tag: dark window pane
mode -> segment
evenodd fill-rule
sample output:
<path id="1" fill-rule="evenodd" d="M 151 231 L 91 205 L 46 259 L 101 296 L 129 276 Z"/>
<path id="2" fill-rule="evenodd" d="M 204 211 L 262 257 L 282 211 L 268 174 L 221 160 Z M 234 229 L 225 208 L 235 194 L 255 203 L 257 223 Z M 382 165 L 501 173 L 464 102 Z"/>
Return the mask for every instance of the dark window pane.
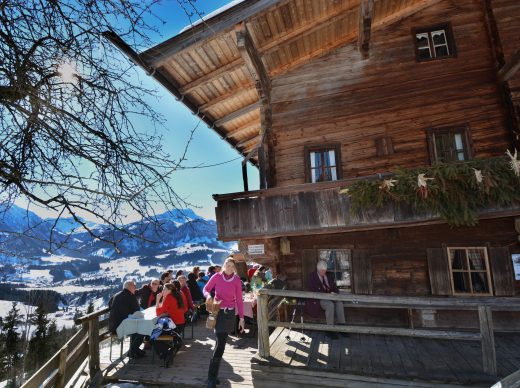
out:
<path id="1" fill-rule="evenodd" d="M 447 44 L 445 31 L 443 30 L 440 30 L 436 31 L 432 31 L 431 34 L 434 45 L 440 45 Z"/>
<path id="2" fill-rule="evenodd" d="M 486 265 L 485 260 L 484 251 L 480 249 L 469 249 L 468 252 L 468 256 L 470 265 L 470 269 L 475 270 L 486 270 Z"/>
<path id="3" fill-rule="evenodd" d="M 430 53 L 430 49 L 428 48 L 424 49 L 420 48 L 418 50 L 418 56 L 420 60 L 429 59 L 431 59 L 432 58 Z"/>
<path id="4" fill-rule="evenodd" d="M 453 271 L 454 270 L 467 270 L 467 262 L 466 257 L 465 250 L 461 249 L 453 249 L 455 250 L 450 250 L 450 258 Z"/>
<path id="5" fill-rule="evenodd" d="M 471 291 L 469 280 L 469 274 L 466 272 L 453 272 L 453 276 L 454 288 L 455 293 L 470 293 Z"/>
<path id="6" fill-rule="evenodd" d="M 449 56 L 449 54 L 448 49 L 446 45 L 440 45 L 442 46 L 437 46 L 435 47 L 435 51 L 436 57 L 445 57 Z"/>
<path id="7" fill-rule="evenodd" d="M 487 281 L 487 277 L 485 272 L 475 272 L 471 273 L 471 279 L 474 293 L 489 293 L 489 286 Z"/>
<path id="8" fill-rule="evenodd" d="M 416 44 L 419 49 L 424 48 L 428 48 L 429 51 L 429 42 L 428 33 L 418 33 L 420 34 L 416 34 Z"/>

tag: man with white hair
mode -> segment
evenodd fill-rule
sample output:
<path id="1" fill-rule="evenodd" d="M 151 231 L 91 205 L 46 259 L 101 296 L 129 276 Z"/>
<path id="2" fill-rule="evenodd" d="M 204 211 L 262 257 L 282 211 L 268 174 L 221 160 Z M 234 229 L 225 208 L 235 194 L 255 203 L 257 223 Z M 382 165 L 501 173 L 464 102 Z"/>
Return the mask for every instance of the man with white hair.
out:
<path id="1" fill-rule="evenodd" d="M 140 310 L 138 300 L 135 294 L 136 290 L 136 286 L 135 282 L 131 280 L 124 281 L 123 289 L 112 297 L 109 303 L 110 310 L 109 319 L 109 329 L 111 333 L 115 334 L 118 326 L 120 325 L 122 321 L 135 312 Z M 131 340 L 129 354 L 129 358 L 140 358 L 145 355 L 145 351 L 139 348 L 143 342 L 144 336 L 136 333 L 131 335 Z"/>
<path id="2" fill-rule="evenodd" d="M 334 325 L 336 320 L 336 324 L 341 325 L 345 325 L 344 307 L 342 301 L 320 300 L 308 300 L 307 305 L 307 309 L 310 315 L 318 316 L 320 311 L 325 309 L 326 321 L 328 325 Z M 308 284 L 308 290 L 312 292 L 321 293 L 338 293 L 338 289 L 330 274 L 327 274 L 327 262 L 321 259 L 317 264 L 317 270 L 310 274 Z M 327 336 L 332 339 L 336 339 L 337 335 L 331 332 L 327 332 Z"/>

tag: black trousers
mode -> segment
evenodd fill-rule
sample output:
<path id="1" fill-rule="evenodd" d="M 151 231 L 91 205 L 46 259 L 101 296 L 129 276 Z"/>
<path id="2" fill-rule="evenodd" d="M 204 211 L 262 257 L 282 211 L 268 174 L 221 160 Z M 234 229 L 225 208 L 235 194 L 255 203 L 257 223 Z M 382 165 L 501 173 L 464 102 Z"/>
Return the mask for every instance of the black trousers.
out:
<path id="1" fill-rule="evenodd" d="M 130 346 L 129 355 L 133 355 L 137 354 L 138 351 L 140 346 L 143 342 L 145 336 L 140 334 L 132 334 L 130 337 Z"/>
<path id="2" fill-rule="evenodd" d="M 214 386 L 217 379 L 220 364 L 226 345 L 228 334 L 234 330 L 235 320 L 235 310 L 229 310 L 221 309 L 217 316 L 217 321 L 215 327 L 216 343 L 210 363 L 208 374 L 208 386 Z"/>

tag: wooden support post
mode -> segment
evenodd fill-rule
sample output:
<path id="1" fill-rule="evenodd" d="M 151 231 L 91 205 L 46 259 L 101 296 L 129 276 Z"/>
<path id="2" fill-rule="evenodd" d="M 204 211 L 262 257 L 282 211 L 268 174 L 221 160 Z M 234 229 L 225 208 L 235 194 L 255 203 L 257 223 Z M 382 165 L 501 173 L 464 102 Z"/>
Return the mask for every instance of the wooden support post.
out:
<path id="1" fill-rule="evenodd" d="M 88 333 L 89 355 L 89 373 L 91 381 L 93 380 L 96 375 L 100 370 L 100 365 L 99 342 L 99 321 L 97 317 L 88 321 Z"/>
<path id="2" fill-rule="evenodd" d="M 68 353 L 68 346 L 66 345 L 61 348 L 59 355 L 58 375 L 56 385 L 57 388 L 64 388 L 65 386 L 65 382 L 66 364 Z"/>
<path id="3" fill-rule="evenodd" d="M 493 325 L 491 306 L 479 306 L 478 309 L 480 328 L 482 352 L 484 372 L 497 377 L 497 372 L 496 353 L 494 340 Z"/>
<path id="4" fill-rule="evenodd" d="M 248 184 L 247 167 L 247 163 L 248 162 L 244 161 L 242 163 L 242 173 L 244 189 L 244 192 L 248 192 Z"/>
<path id="5" fill-rule="evenodd" d="M 369 58 L 369 49 L 371 34 L 372 21 L 374 13 L 374 0 L 362 0 L 360 4 L 359 24 L 358 48 L 361 53 L 364 59 Z"/>
<path id="6" fill-rule="evenodd" d="M 268 295 L 260 292 L 258 299 L 257 313 L 258 325 L 258 352 L 259 356 L 266 359 L 270 357 L 269 333 L 268 322 Z"/>

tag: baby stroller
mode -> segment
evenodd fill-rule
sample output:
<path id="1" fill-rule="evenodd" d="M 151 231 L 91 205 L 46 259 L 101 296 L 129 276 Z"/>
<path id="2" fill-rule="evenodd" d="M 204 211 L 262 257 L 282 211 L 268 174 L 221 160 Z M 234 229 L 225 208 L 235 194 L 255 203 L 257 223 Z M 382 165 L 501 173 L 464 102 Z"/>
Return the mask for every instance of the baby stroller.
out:
<path id="1" fill-rule="evenodd" d="M 151 341 L 153 350 L 163 362 L 163 366 L 167 369 L 173 360 L 176 354 L 182 345 L 182 338 L 174 322 L 168 317 L 160 317 L 158 320 L 150 336 L 150 341 Z"/>

